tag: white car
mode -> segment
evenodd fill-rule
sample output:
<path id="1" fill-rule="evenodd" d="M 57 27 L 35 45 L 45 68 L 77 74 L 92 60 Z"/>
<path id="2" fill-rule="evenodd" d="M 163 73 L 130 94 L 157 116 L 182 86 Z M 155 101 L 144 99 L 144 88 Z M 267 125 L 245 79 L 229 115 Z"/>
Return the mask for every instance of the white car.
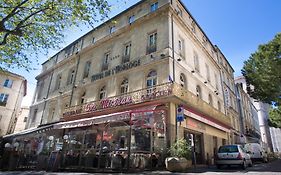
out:
<path id="1" fill-rule="evenodd" d="M 250 156 L 253 162 L 254 161 L 259 161 L 268 162 L 267 154 L 265 150 L 263 149 L 259 143 L 246 143 L 244 147 L 247 152 L 249 152 Z"/>
<path id="2" fill-rule="evenodd" d="M 227 165 L 227 166 L 236 165 L 240 166 L 244 169 L 248 168 L 246 167 L 248 166 L 252 166 L 252 162 L 249 154 L 246 153 L 246 152 L 241 145 L 225 145 L 220 147 L 217 154 L 216 165 L 219 170 L 222 166 Z"/>

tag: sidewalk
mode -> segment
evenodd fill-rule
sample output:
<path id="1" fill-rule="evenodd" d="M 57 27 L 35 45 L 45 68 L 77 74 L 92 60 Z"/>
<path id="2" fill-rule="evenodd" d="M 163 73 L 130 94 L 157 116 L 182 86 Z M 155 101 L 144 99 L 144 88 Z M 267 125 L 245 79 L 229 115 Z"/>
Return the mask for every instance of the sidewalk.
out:
<path id="1" fill-rule="evenodd" d="M 147 171 L 139 172 L 138 173 L 134 172 L 126 173 L 127 172 L 121 173 L 117 173 L 113 172 L 109 173 L 93 173 L 75 172 L 55 172 L 37 171 L 23 171 L 25 172 L 19 171 L 11 171 L 1 172 L 0 170 L 0 175 L 71 175 L 88 175 L 93 174 L 102 175 L 106 174 L 111 175 L 116 175 L 120 174 L 131 175 L 138 174 L 142 175 L 155 174 L 163 174 L 163 175 L 167 174 L 171 175 L 172 174 L 194 173 L 200 173 L 205 172 L 212 171 L 216 170 L 214 166 L 209 167 L 205 166 L 199 166 L 201 167 L 197 167 L 196 169 L 193 167 L 184 172 L 180 173 L 170 172 L 166 170 Z"/>

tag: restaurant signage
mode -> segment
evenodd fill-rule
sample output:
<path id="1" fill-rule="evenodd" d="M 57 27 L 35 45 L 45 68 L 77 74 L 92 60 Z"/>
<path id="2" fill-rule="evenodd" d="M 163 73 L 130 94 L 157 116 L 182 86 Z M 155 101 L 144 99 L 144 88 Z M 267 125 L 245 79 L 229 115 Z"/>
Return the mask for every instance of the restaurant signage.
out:
<path id="1" fill-rule="evenodd" d="M 128 105 L 131 104 L 135 104 L 159 98 L 170 95 L 172 93 L 172 89 L 171 84 L 167 84 L 163 85 L 157 86 L 147 89 L 140 90 L 132 93 L 116 97 L 113 97 L 105 99 L 98 101 L 90 102 L 82 105 L 71 107 L 65 110 L 64 114 L 63 112 L 63 117 L 67 117 L 80 114 L 84 114 L 101 110 L 109 108 L 114 108 L 120 106 Z"/>

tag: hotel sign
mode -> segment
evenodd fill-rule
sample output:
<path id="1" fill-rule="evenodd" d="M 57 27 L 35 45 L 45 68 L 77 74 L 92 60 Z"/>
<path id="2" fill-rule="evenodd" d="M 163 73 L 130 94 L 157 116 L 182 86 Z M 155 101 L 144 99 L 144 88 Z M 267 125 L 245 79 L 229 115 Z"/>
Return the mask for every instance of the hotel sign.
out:
<path id="1" fill-rule="evenodd" d="M 121 72 L 135 67 L 140 66 L 141 62 L 140 63 L 140 59 L 136 59 L 138 60 L 134 60 L 130 62 L 122 64 L 123 65 L 119 65 L 114 68 L 110 70 L 107 70 L 97 74 L 94 74 L 91 79 L 92 83 L 93 82 L 100 79 L 116 74 Z"/>
<path id="2" fill-rule="evenodd" d="M 135 92 L 120 96 L 114 97 L 109 98 L 98 101 L 91 102 L 81 105 L 68 108 L 64 111 L 63 116 L 64 117 L 68 117 L 77 115 L 82 114 L 84 114 L 110 108 L 115 108 L 115 107 L 139 103 L 152 100 L 171 95 L 172 93 L 172 84 L 163 84 L 165 85 L 161 85 L 146 89 L 143 89 Z"/>

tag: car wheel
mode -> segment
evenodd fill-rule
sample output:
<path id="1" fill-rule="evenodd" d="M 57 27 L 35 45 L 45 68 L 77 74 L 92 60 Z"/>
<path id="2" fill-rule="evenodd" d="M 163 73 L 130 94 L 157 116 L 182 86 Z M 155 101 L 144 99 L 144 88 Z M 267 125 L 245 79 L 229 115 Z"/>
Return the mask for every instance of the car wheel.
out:
<path id="1" fill-rule="evenodd" d="M 241 166 L 243 170 L 245 170 L 247 166 L 246 161 L 244 159 L 243 162 Z"/>

